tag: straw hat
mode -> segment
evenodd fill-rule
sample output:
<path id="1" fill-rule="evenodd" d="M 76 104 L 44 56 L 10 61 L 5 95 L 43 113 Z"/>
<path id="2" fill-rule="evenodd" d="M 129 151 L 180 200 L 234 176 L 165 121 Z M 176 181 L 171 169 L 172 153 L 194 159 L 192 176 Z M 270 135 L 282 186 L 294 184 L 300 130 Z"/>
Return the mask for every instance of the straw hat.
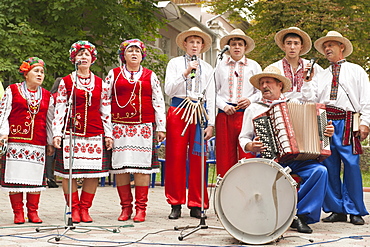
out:
<path id="1" fill-rule="evenodd" d="M 228 44 L 230 39 L 235 38 L 239 38 L 243 39 L 246 43 L 246 47 L 245 54 L 246 54 L 252 51 L 255 47 L 255 43 L 253 39 L 248 36 L 240 29 L 235 29 L 231 31 L 230 34 L 225 36 L 221 38 L 220 42 L 220 46 L 222 50 L 224 46 Z M 225 53 L 229 55 L 231 53 L 228 51 Z"/>
<path id="2" fill-rule="evenodd" d="M 275 38 L 275 42 L 279 47 L 279 48 L 283 50 L 284 46 L 283 40 L 286 34 L 291 33 L 297 34 L 298 35 L 302 38 L 303 44 L 302 50 L 301 50 L 299 55 L 303 55 L 309 52 L 312 46 L 312 42 L 310 37 L 308 34 L 297 27 L 290 27 L 286 29 L 284 29 L 276 33 Z"/>
<path id="3" fill-rule="evenodd" d="M 184 31 L 177 35 L 176 40 L 176 42 L 178 46 L 179 47 L 186 52 L 186 48 L 184 46 L 184 42 L 187 37 L 192 36 L 198 36 L 202 38 L 203 40 L 204 46 L 201 50 L 200 53 L 204 53 L 204 52 L 208 51 L 212 44 L 212 39 L 210 35 L 202 31 L 200 28 L 196 27 L 192 27 L 188 30 Z"/>
<path id="4" fill-rule="evenodd" d="M 350 55 L 353 51 L 353 47 L 350 41 L 346 38 L 342 36 L 339 32 L 335 31 L 329 31 L 325 37 L 322 37 L 315 41 L 314 46 L 318 52 L 319 52 L 324 55 L 325 55 L 324 49 L 323 48 L 323 44 L 328 41 L 338 41 L 342 43 L 345 47 L 343 52 L 343 56 L 346 57 Z"/>
<path id="5" fill-rule="evenodd" d="M 283 82 L 282 94 L 290 90 L 291 88 L 291 81 L 287 77 L 283 76 L 279 68 L 278 68 L 274 66 L 268 66 L 262 71 L 264 72 L 255 75 L 250 78 L 250 82 L 255 88 L 259 89 L 259 82 L 261 78 L 266 77 L 270 77 L 275 78 L 282 82 Z"/>

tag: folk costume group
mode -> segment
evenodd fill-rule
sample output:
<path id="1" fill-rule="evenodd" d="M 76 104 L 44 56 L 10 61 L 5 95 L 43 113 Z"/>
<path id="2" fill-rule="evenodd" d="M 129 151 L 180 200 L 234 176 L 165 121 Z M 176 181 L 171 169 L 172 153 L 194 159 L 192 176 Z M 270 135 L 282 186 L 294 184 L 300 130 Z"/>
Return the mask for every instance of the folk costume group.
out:
<path id="1" fill-rule="evenodd" d="M 145 222 L 150 174 L 159 172 L 156 144 L 166 139 L 165 195 L 171 210 L 168 219 L 177 219 L 181 217 L 183 204 L 188 206 L 191 217 L 202 218 L 201 208 L 208 209 L 209 205 L 207 190 L 202 192 L 201 165 L 206 163 L 201 148 L 201 133 L 206 141 L 216 134 L 216 148 L 217 172 L 222 177 L 242 158 L 258 157 L 267 148 L 255 133 L 253 118 L 266 111 L 273 105 L 280 102 L 292 101 L 321 103 L 326 105 L 328 122 L 324 134 L 331 138 L 331 155 L 321 163 L 316 160 L 295 161 L 281 164 L 288 167 L 302 179 L 298 191 L 297 216 L 291 227 L 302 233 L 313 233 L 310 224 L 320 221 L 321 211 L 332 213 L 321 221 L 328 222 L 346 222 L 349 214 L 351 224 L 364 225 L 363 216 L 368 215 L 363 199 L 361 174 L 358 155 L 362 152 L 360 142 L 368 136 L 370 121 L 370 86 L 368 76 L 360 66 L 345 60 L 353 51 L 351 42 L 336 31 L 331 31 L 314 43 L 315 48 L 332 64 L 325 70 L 300 57 L 310 51 L 312 44 L 310 35 L 295 26 L 276 32 L 275 42 L 285 54 L 284 58 L 266 67 L 263 71 L 259 63 L 245 56 L 255 48 L 255 41 L 238 28 L 221 39 L 220 46 L 230 46 L 215 72 L 210 64 L 200 58 L 212 46 L 211 36 L 195 26 L 177 35 L 176 44 L 186 54 L 171 59 L 167 65 L 164 89 L 171 102 L 166 116 L 164 99 L 160 83 L 155 73 L 141 65 L 147 54 L 145 44 L 136 38 L 121 43 L 118 51 L 120 66 L 109 71 L 104 81 L 92 73 L 90 68 L 97 58 L 96 46 L 87 41 L 79 41 L 73 44 L 70 50 L 70 60 L 76 67 L 75 71 L 61 79 L 55 98 L 46 90 L 41 87 L 46 66 L 42 59 L 34 57 L 25 60 L 20 67 L 20 73 L 25 77 L 23 82 L 10 85 L 5 91 L 0 107 L 0 146 L 8 141 L 8 150 L 2 157 L 1 187 L 8 190 L 16 224 L 24 223 L 23 196 L 25 192 L 28 221 L 41 224 L 37 211 L 41 192 L 46 186 L 44 168 L 46 155 L 56 154 L 55 175 L 62 178 L 62 185 L 67 205 L 71 204 L 72 218 L 74 223 L 93 221 L 89 213 L 96 191 L 99 178 L 115 173 L 118 193 L 122 210 L 118 220 L 123 221 L 129 220 L 133 213 L 133 202 L 135 197 L 135 222 Z M 193 106 L 199 107 L 196 120 L 189 123 L 187 116 Z M 361 114 L 358 130 L 351 127 L 356 114 Z M 133 196 L 131 191 L 130 174 L 134 174 L 135 192 Z M 77 178 L 83 178 L 82 193 L 78 193 Z M 343 181 L 340 177 L 341 163 L 344 164 Z M 69 181 L 69 169 L 72 163 L 72 181 Z M 201 199 L 204 192 L 204 206 Z"/>

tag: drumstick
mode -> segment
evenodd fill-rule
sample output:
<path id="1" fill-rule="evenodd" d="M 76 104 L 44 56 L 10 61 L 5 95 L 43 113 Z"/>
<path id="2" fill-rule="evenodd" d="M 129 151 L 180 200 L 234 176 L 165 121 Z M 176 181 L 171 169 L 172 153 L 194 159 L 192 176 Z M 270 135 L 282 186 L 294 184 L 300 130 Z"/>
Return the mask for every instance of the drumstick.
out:
<path id="1" fill-rule="evenodd" d="M 183 119 L 186 115 L 190 106 L 189 102 L 187 102 L 186 105 L 184 104 L 183 106 L 186 106 L 182 108 L 184 109 L 181 119 Z"/>
<path id="2" fill-rule="evenodd" d="M 183 105 L 187 103 L 187 99 L 189 98 L 185 98 L 177 107 L 174 111 L 174 113 L 179 114 L 177 113 L 181 111 L 180 110 L 183 106 Z"/>

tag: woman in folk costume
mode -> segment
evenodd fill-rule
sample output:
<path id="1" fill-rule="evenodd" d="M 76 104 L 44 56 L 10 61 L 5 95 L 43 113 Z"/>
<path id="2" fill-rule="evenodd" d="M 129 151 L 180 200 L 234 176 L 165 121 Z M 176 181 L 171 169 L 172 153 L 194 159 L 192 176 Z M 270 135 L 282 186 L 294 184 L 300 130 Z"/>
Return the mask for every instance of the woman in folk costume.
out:
<path id="1" fill-rule="evenodd" d="M 159 165 L 155 148 L 157 141 L 163 141 L 165 137 L 165 104 L 159 80 L 154 72 L 141 66 L 141 62 L 146 56 L 146 48 L 143 42 L 137 39 L 133 39 L 122 42 L 118 51 L 120 58 L 120 66 L 111 70 L 107 76 L 106 81 L 111 87 L 111 106 L 114 144 L 112 154 L 112 166 L 111 173 L 116 175 L 117 189 L 121 201 L 122 211 L 118 220 L 123 221 L 130 219 L 132 212 L 132 198 L 130 183 L 130 173 L 134 174 L 135 190 L 135 204 L 136 214 L 132 221 L 137 222 L 141 222 L 145 221 L 150 174 L 159 172 Z"/>
<path id="2" fill-rule="evenodd" d="M 44 174 L 47 139 L 47 129 L 50 134 L 51 123 L 47 123 L 48 116 L 52 116 L 52 111 L 53 99 L 48 91 L 41 87 L 44 77 L 45 64 L 42 59 L 35 57 L 30 57 L 21 64 L 19 72 L 24 76 L 25 80 L 21 83 L 11 84 L 6 90 L 3 98 L 0 104 L 0 145 L 4 145 L 4 140 L 8 140 L 8 151 L 2 158 L 1 162 L 2 166 L 1 187 L 9 192 L 10 199 L 14 215 L 14 224 L 23 224 L 25 221 L 23 207 L 23 192 L 27 193 L 26 199 L 27 215 L 29 222 L 38 223 L 43 223 L 37 213 L 40 196 L 40 192 L 45 189 L 45 172 Z M 52 140 L 51 137 L 47 142 L 51 144 Z"/>
<path id="3" fill-rule="evenodd" d="M 92 204 L 98 184 L 98 178 L 107 176 L 109 173 L 109 160 L 107 150 L 111 149 L 113 141 L 111 135 L 110 108 L 110 103 L 107 97 L 108 85 L 90 71 L 90 67 L 95 61 L 97 57 L 97 52 L 95 46 L 87 41 L 78 41 L 71 46 L 70 53 L 70 61 L 77 66 L 77 70 L 66 76 L 60 81 L 57 95 L 53 125 L 53 134 L 54 138 L 53 143 L 56 149 L 56 158 L 55 175 L 59 176 L 63 178 L 62 185 L 67 204 L 69 205 L 69 195 L 70 133 L 70 129 L 72 129 L 73 154 L 72 155 L 72 202 L 72 221 L 75 223 L 93 221 L 88 211 Z M 84 178 L 81 195 L 79 197 L 77 189 L 77 178 Z M 71 98 L 71 107 L 67 107 Z"/>

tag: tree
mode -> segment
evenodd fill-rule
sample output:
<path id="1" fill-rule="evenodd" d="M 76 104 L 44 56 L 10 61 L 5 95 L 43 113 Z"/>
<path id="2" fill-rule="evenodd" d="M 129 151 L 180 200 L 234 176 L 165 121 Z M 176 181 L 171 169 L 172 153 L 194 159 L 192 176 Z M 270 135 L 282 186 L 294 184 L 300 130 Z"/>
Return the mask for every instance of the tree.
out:
<path id="1" fill-rule="evenodd" d="M 43 59 L 47 65 L 47 74 L 44 85 L 47 89 L 52 85 L 56 77 L 66 75 L 74 69 L 73 65 L 68 61 L 70 45 L 78 40 L 88 40 L 97 46 L 98 54 L 98 61 L 92 68 L 93 72 L 103 75 L 109 67 L 117 65 L 117 52 L 119 44 L 125 39 L 138 38 L 148 43 L 158 36 L 157 31 L 165 23 L 157 16 L 157 8 L 153 5 L 157 1 L 149 0 L 122 0 L 116 1 L 100 0 L 3 0 L 0 3 L 0 37 L 1 41 L 0 52 L 0 79 L 5 80 L 6 84 L 20 81 L 24 79 L 17 74 L 18 68 L 22 61 L 31 56 L 37 56 Z M 147 62 L 154 61 L 153 67 L 158 68 L 167 58 L 150 47 Z"/>
<path id="2" fill-rule="evenodd" d="M 366 0 L 302 0 L 298 1 L 294 0 L 265 0 L 255 1 L 254 5 L 250 1 L 244 1 L 240 0 L 232 1 L 229 8 L 221 4 L 220 0 L 212 2 L 213 7 L 213 11 L 230 11 L 235 9 L 239 9 L 245 6 L 244 2 L 248 2 L 247 9 L 243 13 L 249 13 L 246 19 L 250 20 L 252 26 L 245 32 L 255 40 L 256 44 L 256 49 L 248 56 L 259 62 L 263 68 L 264 67 L 282 58 L 285 54 L 274 44 L 274 37 L 277 32 L 282 29 L 294 26 L 298 27 L 305 31 L 310 35 L 313 42 L 319 38 L 326 35 L 328 31 L 333 30 L 337 31 L 350 40 L 354 47 L 354 52 L 347 58 L 352 62 L 359 64 L 366 69 L 369 62 L 368 53 L 370 49 L 369 35 L 370 27 L 367 22 L 370 17 L 370 1 Z M 309 53 L 305 56 L 309 58 L 314 57 L 320 58 L 320 63 L 324 68 L 329 64 L 324 57 L 313 48 Z M 232 20 L 236 21 L 236 16 L 232 15 Z M 222 12 L 214 12 L 219 14 Z"/>

